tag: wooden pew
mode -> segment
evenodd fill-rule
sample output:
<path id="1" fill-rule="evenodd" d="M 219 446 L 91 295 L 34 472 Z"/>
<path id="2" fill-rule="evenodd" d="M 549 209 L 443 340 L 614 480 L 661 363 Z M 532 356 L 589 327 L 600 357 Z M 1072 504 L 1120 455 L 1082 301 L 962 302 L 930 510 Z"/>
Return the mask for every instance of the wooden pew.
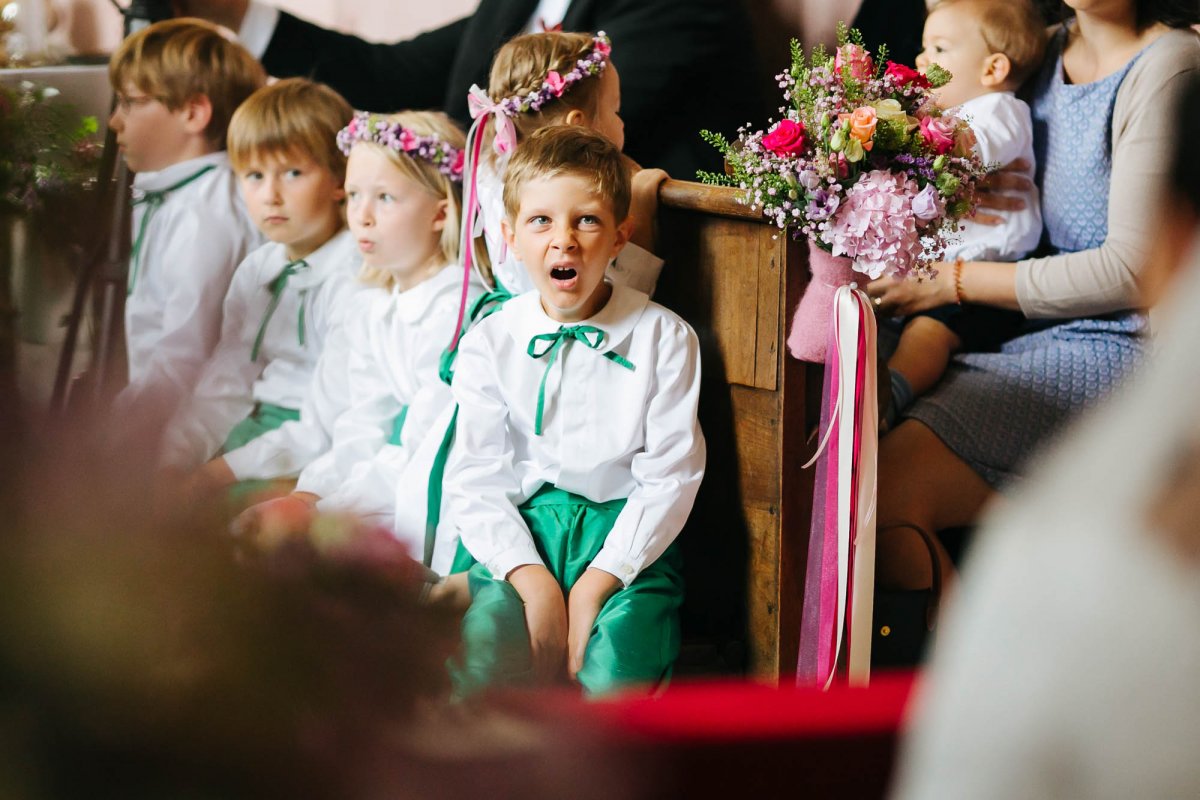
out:
<path id="1" fill-rule="evenodd" d="M 688 582 L 684 612 L 685 656 L 690 635 L 716 640 L 723 668 L 735 668 L 738 635 L 746 647 L 742 665 L 752 676 L 789 683 L 795 670 L 812 493 L 812 471 L 801 468 L 814 446 L 807 441 L 819 398 L 820 372 L 786 355 L 785 340 L 790 316 L 808 279 L 806 247 L 765 222 L 759 213 L 739 204 L 733 189 L 672 180 L 663 184 L 659 197 L 659 252 L 666 260 L 656 299 L 681 314 L 694 327 L 702 342 L 704 379 L 700 414 L 708 445 L 708 469 L 695 510 L 682 537 Z"/>

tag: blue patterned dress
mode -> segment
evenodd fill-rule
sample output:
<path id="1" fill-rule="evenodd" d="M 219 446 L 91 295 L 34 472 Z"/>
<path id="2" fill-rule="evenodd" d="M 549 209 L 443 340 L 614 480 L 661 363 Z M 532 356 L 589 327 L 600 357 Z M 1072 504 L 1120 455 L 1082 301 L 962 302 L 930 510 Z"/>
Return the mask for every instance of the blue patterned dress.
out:
<path id="1" fill-rule="evenodd" d="M 907 415 L 927 425 L 949 448 L 995 488 L 1017 477 L 1030 452 L 1047 441 L 1068 419 L 1106 395 L 1142 357 L 1145 320 L 1140 314 L 1123 313 L 1088 319 L 1026 321 L 1019 335 L 1003 344 L 997 352 L 960 354 L 954 358 L 941 384 L 912 407 Z M 1082 251 L 1100 246 L 1106 238 L 1112 150 L 1112 121 L 1117 91 L 1137 56 L 1120 71 L 1092 83 L 1077 85 L 1064 82 L 1062 61 L 1065 27 L 1050 45 L 1042 72 L 1033 80 L 1031 97 L 1038 182 L 1041 190 L 1044 223 L 1043 254 Z"/>

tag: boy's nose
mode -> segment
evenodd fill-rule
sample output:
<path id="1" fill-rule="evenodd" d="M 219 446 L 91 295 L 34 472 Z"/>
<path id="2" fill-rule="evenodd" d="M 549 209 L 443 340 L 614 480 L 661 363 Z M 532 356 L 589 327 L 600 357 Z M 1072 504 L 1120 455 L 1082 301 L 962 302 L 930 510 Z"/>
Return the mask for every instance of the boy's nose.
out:
<path id="1" fill-rule="evenodd" d="M 566 227 L 557 229 L 552 240 L 552 245 L 557 249 L 564 251 L 573 251 L 577 246 L 577 241 L 574 234 L 574 231 Z"/>
<path id="2" fill-rule="evenodd" d="M 919 69 L 923 69 L 927 67 L 929 63 L 929 58 L 926 56 L 924 51 L 920 52 L 915 61 L 915 66 Z"/>

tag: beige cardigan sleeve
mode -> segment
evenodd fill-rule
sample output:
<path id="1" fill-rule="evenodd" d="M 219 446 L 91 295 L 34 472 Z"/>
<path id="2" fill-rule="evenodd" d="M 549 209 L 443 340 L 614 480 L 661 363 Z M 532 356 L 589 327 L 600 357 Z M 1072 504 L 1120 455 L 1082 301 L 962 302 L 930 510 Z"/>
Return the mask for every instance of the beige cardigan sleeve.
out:
<path id="1" fill-rule="evenodd" d="M 1138 304 L 1137 275 L 1146 256 L 1154 218 L 1161 196 L 1176 125 L 1175 98 L 1189 75 L 1200 70 L 1200 37 L 1190 30 L 1172 30 L 1155 42 L 1129 71 L 1116 95 L 1112 134 L 1112 166 L 1108 210 L 1108 230 L 1105 242 L 1098 248 L 1017 262 L 1016 295 L 1022 312 L 1029 318 L 1064 318 L 1097 315 L 1128 309 Z"/>

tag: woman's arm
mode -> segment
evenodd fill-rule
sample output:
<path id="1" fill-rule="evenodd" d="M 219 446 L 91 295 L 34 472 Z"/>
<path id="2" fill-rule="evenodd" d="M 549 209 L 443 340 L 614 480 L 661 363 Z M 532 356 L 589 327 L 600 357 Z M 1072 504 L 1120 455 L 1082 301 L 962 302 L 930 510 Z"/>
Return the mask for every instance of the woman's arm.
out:
<path id="1" fill-rule="evenodd" d="M 937 274 L 934 278 L 920 281 L 909 278 L 885 277 L 872 282 L 867 287 L 867 292 L 880 312 L 892 316 L 907 315 L 945 305 L 952 305 L 960 302 L 991 306 L 1011 310 L 1020 310 L 1016 284 L 1017 264 L 1001 262 L 962 262 L 960 266 L 950 263 L 936 264 Z"/>

